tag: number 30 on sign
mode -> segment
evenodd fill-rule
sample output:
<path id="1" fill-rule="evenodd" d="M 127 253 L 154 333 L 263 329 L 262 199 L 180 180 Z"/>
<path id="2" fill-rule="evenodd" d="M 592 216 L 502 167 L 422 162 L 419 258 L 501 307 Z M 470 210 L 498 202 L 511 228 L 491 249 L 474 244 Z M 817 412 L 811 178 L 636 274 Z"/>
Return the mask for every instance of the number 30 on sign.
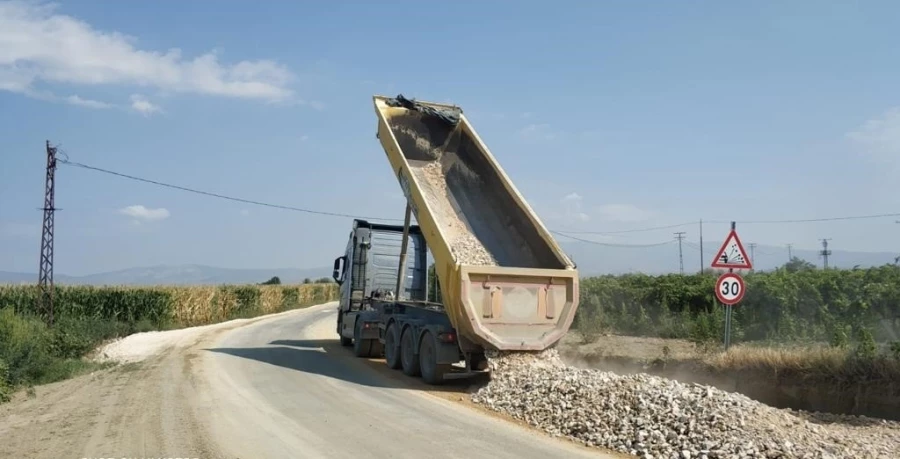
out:
<path id="1" fill-rule="evenodd" d="M 716 296 L 721 303 L 728 305 L 733 305 L 741 301 L 745 293 L 745 285 L 743 280 L 738 274 L 732 273 L 723 273 L 718 279 L 716 283 Z"/>

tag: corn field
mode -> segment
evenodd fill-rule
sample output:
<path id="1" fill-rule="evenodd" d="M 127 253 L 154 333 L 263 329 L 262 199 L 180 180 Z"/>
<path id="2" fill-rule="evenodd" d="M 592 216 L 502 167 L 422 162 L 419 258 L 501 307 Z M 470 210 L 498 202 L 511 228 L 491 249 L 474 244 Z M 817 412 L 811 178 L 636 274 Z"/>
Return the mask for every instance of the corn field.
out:
<path id="1" fill-rule="evenodd" d="M 210 286 L 155 286 L 141 287 L 119 286 L 100 287 L 90 286 L 56 286 L 54 292 L 54 316 L 108 320 L 127 323 L 145 323 L 155 328 L 183 327 L 208 324 L 236 318 L 244 318 L 318 304 L 337 299 L 338 292 L 336 284 L 303 284 L 299 285 L 232 285 Z M 34 311 L 38 291 L 36 285 L 22 286 L 0 286 L 0 309 L 11 308 L 18 314 L 28 314 Z"/>

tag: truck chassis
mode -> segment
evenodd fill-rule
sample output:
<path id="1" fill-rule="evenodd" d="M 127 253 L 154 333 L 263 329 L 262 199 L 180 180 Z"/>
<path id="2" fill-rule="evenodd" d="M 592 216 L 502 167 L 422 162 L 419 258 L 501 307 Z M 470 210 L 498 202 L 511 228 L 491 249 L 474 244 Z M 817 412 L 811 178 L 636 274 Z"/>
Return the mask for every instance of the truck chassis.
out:
<path id="1" fill-rule="evenodd" d="M 353 324 L 353 339 L 347 339 L 341 334 L 342 345 L 353 346 L 355 356 L 363 358 L 384 357 L 386 365 L 392 369 L 401 369 L 407 376 L 420 377 L 428 384 L 439 385 L 449 379 L 468 378 L 487 373 L 487 363 L 483 353 L 478 348 L 456 333 L 443 307 L 436 303 L 408 301 L 397 301 L 371 298 L 364 302 L 360 310 L 344 312 L 338 320 Z"/>

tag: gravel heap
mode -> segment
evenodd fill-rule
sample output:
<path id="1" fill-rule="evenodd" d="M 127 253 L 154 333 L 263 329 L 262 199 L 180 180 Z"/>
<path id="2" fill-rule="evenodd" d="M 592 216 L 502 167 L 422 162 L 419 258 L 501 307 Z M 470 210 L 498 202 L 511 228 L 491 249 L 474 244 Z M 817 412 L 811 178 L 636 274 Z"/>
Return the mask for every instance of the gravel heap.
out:
<path id="1" fill-rule="evenodd" d="M 461 264 L 489 266 L 498 264 L 496 260 L 479 239 L 474 236 L 460 217 L 460 213 L 452 203 L 448 190 L 447 180 L 441 161 L 435 161 L 422 168 L 412 169 L 419 182 L 425 184 L 430 189 L 425 194 L 427 200 L 434 213 L 439 225 L 448 237 L 448 244 Z"/>
<path id="2" fill-rule="evenodd" d="M 821 415 L 773 408 L 741 395 L 698 384 L 688 384 L 644 374 L 623 376 L 608 372 L 570 367 L 563 362 L 555 348 L 541 353 L 509 353 L 488 355 L 492 375 L 490 382 L 472 395 L 474 402 L 510 415 L 557 436 L 566 436 L 590 446 L 598 446 L 646 458 L 710 459 L 729 458 L 900 458 L 900 423 L 854 416 Z"/>

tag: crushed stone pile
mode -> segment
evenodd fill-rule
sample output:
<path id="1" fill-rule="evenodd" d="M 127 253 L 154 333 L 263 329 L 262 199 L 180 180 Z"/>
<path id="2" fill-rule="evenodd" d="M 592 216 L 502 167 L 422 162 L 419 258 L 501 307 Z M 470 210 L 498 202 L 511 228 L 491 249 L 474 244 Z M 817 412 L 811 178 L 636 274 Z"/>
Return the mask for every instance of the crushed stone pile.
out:
<path id="1" fill-rule="evenodd" d="M 434 211 L 435 216 L 448 238 L 448 242 L 454 254 L 461 264 L 491 266 L 498 264 L 496 260 L 479 239 L 474 236 L 460 217 L 460 213 L 452 204 L 452 200 L 448 191 L 448 186 L 441 162 L 435 161 L 420 169 L 413 169 L 420 183 L 425 183 L 431 190 L 425 195 L 429 205 Z"/>
<path id="2" fill-rule="evenodd" d="M 900 458 L 900 423 L 862 417 L 799 412 L 771 407 L 744 396 L 697 384 L 689 384 L 644 374 L 626 376 L 598 370 L 568 367 L 554 348 L 540 353 L 493 353 L 488 356 L 492 375 L 489 383 L 471 395 L 474 402 L 524 421 L 555 436 L 566 436 L 589 446 L 597 446 L 645 458 L 710 459 L 739 458 L 818 458 Z"/>

